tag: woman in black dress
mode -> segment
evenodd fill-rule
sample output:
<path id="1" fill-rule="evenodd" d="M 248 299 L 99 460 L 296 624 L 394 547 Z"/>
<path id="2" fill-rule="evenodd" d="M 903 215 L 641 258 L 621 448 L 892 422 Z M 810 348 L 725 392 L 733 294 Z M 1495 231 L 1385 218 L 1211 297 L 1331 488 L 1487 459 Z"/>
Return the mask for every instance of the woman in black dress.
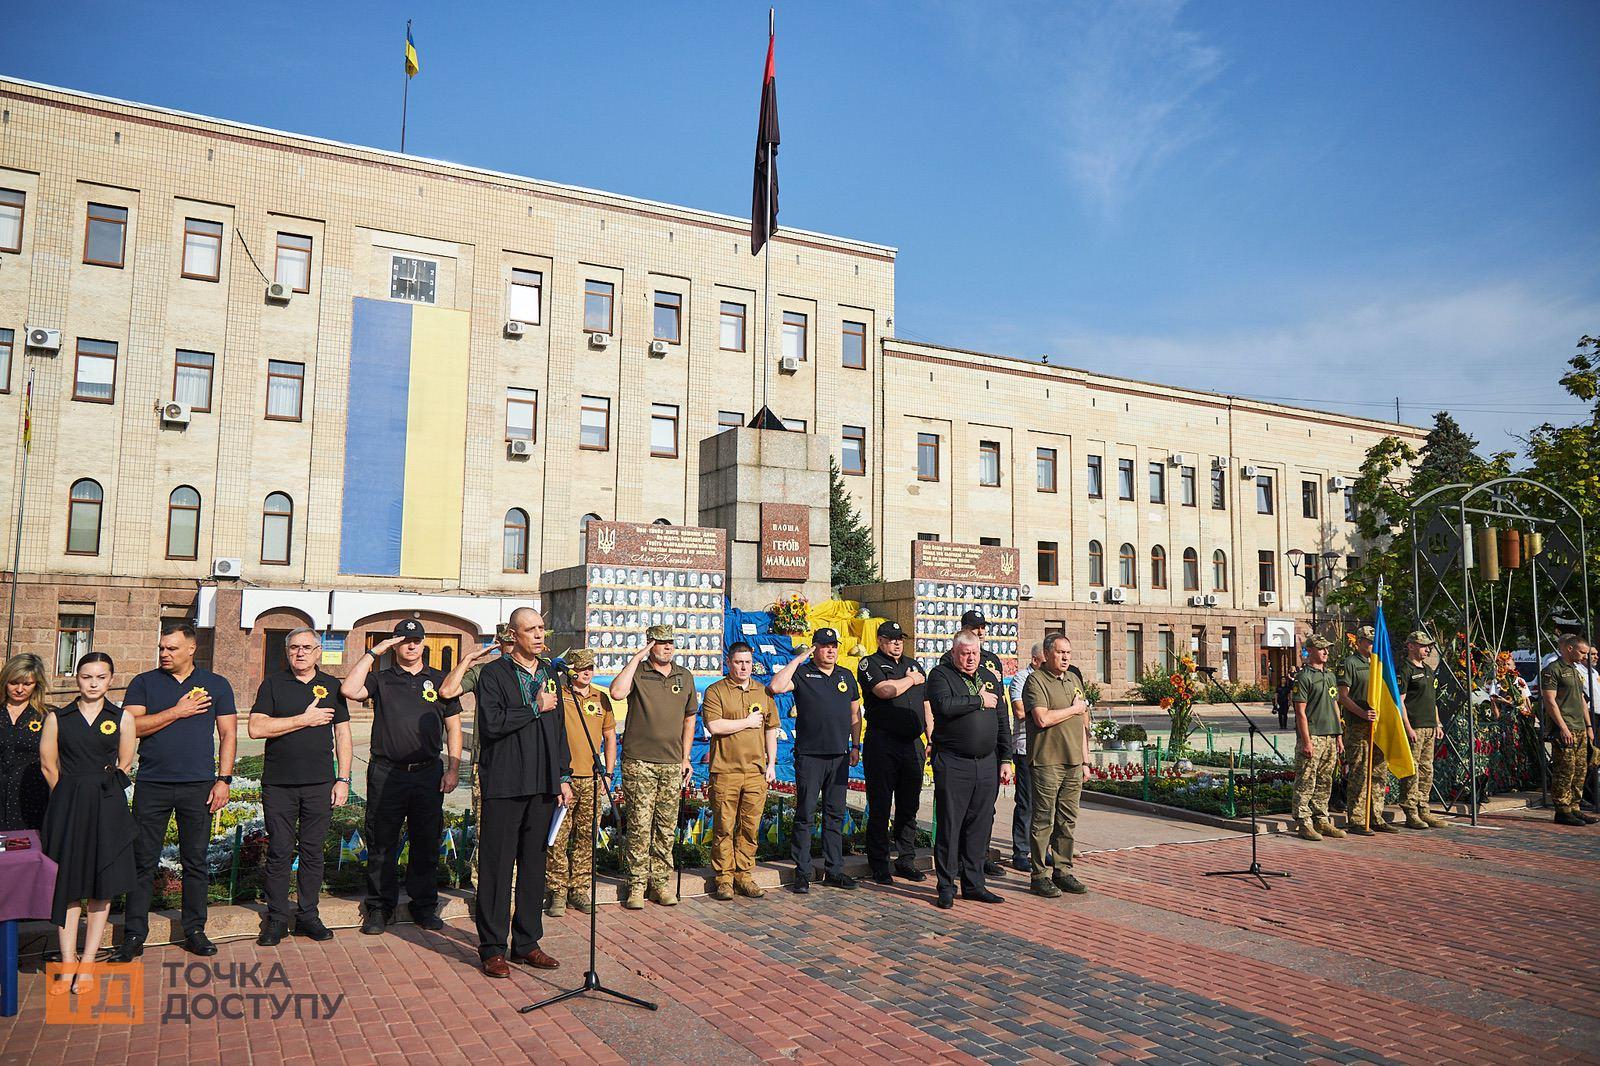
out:
<path id="1" fill-rule="evenodd" d="M 0 698 L 5 702 L 0 718 L 0 830 L 40 829 L 50 792 L 39 766 L 39 749 L 44 725 L 51 712 L 44 702 L 46 683 L 44 664 L 35 654 L 23 653 L 11 657 L 0 670 Z"/>
<path id="2" fill-rule="evenodd" d="M 90 652 L 79 661 L 77 675 L 79 698 L 52 713 L 43 729 L 40 751 L 42 770 L 52 790 L 41 836 L 44 852 L 58 864 L 52 919 L 59 927 L 61 959 L 65 971 L 81 961 L 93 962 L 102 941 L 112 899 L 132 889 L 136 875 L 132 847 L 136 829 L 124 794 L 137 743 L 132 717 L 106 698 L 115 666 L 108 655 Z M 81 901 L 87 901 L 85 946 L 81 959 L 76 950 Z M 78 993 L 78 975 L 73 976 L 71 992 Z M 58 985 L 51 994 L 66 990 Z"/>

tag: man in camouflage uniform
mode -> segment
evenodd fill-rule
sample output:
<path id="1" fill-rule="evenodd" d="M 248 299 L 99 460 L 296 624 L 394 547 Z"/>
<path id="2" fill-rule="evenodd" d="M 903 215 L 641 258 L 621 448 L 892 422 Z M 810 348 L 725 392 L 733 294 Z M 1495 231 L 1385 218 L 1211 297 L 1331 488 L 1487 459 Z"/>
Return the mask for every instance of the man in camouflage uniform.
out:
<path id="1" fill-rule="evenodd" d="M 571 689 L 563 687 L 560 693 L 570 753 L 574 801 L 560 825 L 547 857 L 548 917 L 561 917 L 569 904 L 584 913 L 591 913 L 592 853 L 590 843 L 598 794 L 605 787 L 595 780 L 595 756 L 601 755 L 603 772 L 608 778 L 616 762 L 617 732 L 614 711 L 608 694 L 591 686 L 595 668 L 595 652 L 583 647 L 566 655 Z"/>
<path id="2" fill-rule="evenodd" d="M 1541 694 L 1544 710 L 1546 738 L 1552 745 L 1550 765 L 1551 801 L 1555 809 L 1554 821 L 1561 825 L 1584 826 L 1600 820 L 1580 811 L 1581 796 L 1592 752 L 1593 732 L 1589 720 L 1585 691 L 1588 680 L 1585 668 L 1590 646 L 1586 639 L 1576 634 L 1568 634 L 1561 639 L 1558 657 L 1545 667 L 1540 678 Z"/>
<path id="3" fill-rule="evenodd" d="M 1436 701 L 1436 670 L 1427 661 L 1427 656 L 1436 643 L 1426 632 L 1419 630 L 1408 635 L 1407 660 L 1399 667 L 1398 678 L 1407 723 L 1415 774 L 1400 781 L 1400 805 L 1405 814 L 1406 826 L 1413 829 L 1439 828 L 1449 824 L 1429 810 L 1433 779 L 1435 742 L 1439 729 Z"/>
<path id="4" fill-rule="evenodd" d="M 1384 819 L 1387 798 L 1386 759 L 1382 750 L 1372 743 L 1372 730 L 1378 714 L 1368 704 L 1367 697 L 1375 635 L 1372 626 L 1362 626 L 1357 633 L 1355 650 L 1345 658 L 1338 671 L 1338 701 L 1343 713 L 1343 730 L 1348 741 L 1345 748 L 1347 830 L 1358 835 L 1400 832 Z M 1371 762 L 1369 779 L 1369 750 Z"/>
<path id="5" fill-rule="evenodd" d="M 1347 835 L 1333 825 L 1328 807 L 1335 765 L 1343 750 L 1342 733 L 1336 705 L 1337 693 L 1336 679 L 1327 666 L 1331 641 L 1315 634 L 1307 640 L 1307 662 L 1297 675 L 1291 698 L 1295 716 L 1297 737 L 1297 760 L 1293 799 L 1299 835 L 1305 840 L 1320 841 L 1325 836 L 1338 838 Z"/>
<path id="6" fill-rule="evenodd" d="M 514 637 L 508 624 L 502 623 L 496 628 L 496 643 L 476 648 L 465 654 L 440 685 L 440 696 L 445 699 L 456 699 L 464 694 L 474 692 L 479 674 L 490 659 L 497 654 L 509 654 L 514 642 Z M 475 834 L 481 825 L 481 800 L 479 775 L 477 771 L 480 733 L 475 709 L 471 754 L 473 769 L 471 784 L 472 823 Z M 475 845 L 472 850 L 469 866 L 469 876 L 474 887 L 478 885 L 479 865 L 479 850 Z M 513 869 L 513 892 L 515 883 L 515 869 Z"/>

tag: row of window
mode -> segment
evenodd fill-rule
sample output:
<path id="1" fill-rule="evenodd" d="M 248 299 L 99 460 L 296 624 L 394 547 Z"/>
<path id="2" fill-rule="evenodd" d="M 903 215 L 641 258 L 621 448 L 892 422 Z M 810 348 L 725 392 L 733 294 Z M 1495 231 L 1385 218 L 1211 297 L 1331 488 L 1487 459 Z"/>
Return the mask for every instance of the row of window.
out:
<path id="1" fill-rule="evenodd" d="M 1125 657 L 1125 680 L 1135 682 L 1151 664 L 1169 674 L 1177 665 L 1177 635 L 1170 627 L 1162 626 L 1157 631 L 1157 656 L 1153 664 L 1145 660 L 1145 628 L 1140 622 L 1126 625 L 1123 646 Z M 1096 624 L 1093 651 L 1088 661 L 1094 680 L 1103 684 L 1111 680 L 1112 656 L 1112 626 L 1108 620 Z M 1233 627 L 1223 627 L 1221 631 L 1221 658 L 1218 673 L 1221 680 L 1238 678 L 1237 647 L 1237 630 Z M 1190 631 L 1188 651 L 1198 665 L 1207 665 L 1206 627 L 1194 625 Z M 1064 631 L 1064 620 L 1046 620 L 1045 632 Z"/>
<path id="2" fill-rule="evenodd" d="M 1057 542 L 1038 542 L 1038 584 L 1054 585 L 1059 583 Z M 1119 549 L 1118 562 L 1118 586 L 1137 589 L 1139 581 L 1137 552 L 1131 543 L 1123 543 Z M 1103 587 L 1106 583 L 1106 563 L 1104 549 L 1100 541 L 1091 539 L 1088 543 L 1088 584 L 1092 587 Z M 1150 588 L 1165 589 L 1169 587 L 1167 551 L 1162 545 L 1155 545 L 1150 552 Z M 1182 556 L 1182 586 L 1185 591 L 1200 591 L 1200 565 L 1198 552 L 1193 548 L 1186 548 Z M 1228 589 L 1228 563 L 1225 551 L 1216 548 L 1212 555 L 1212 591 L 1222 592 Z"/>
<path id="3" fill-rule="evenodd" d="M 70 555 L 95 556 L 100 553 L 104 493 L 100 484 L 92 479 L 80 479 L 72 484 L 70 491 L 66 551 Z M 169 496 L 166 529 L 166 558 L 176 561 L 197 559 L 202 503 L 200 493 L 191 486 L 183 485 L 174 489 Z M 284 492 L 272 492 L 263 502 L 260 562 L 267 565 L 288 565 L 290 561 L 294 507 L 291 497 Z"/>
<path id="4" fill-rule="evenodd" d="M 120 348 L 118 342 L 79 337 L 76 342 L 71 400 L 90 403 L 113 404 L 116 398 L 117 366 Z M 172 398 L 188 405 L 198 414 L 212 411 L 216 365 L 216 353 L 178 348 L 174 356 Z M 286 360 L 268 359 L 264 417 L 270 420 L 297 421 L 302 420 L 305 364 Z M 0 385 L 7 385 L 15 335 L 11 329 L 0 329 Z"/>

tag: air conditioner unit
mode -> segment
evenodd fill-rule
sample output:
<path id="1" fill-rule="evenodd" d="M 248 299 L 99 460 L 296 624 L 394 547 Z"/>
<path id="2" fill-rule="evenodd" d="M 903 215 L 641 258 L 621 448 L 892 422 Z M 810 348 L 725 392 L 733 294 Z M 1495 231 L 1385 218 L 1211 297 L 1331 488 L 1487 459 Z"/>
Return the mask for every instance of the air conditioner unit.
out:
<path id="1" fill-rule="evenodd" d="M 1091 603 L 1100 603 L 1102 599 L 1102 592 L 1099 590 L 1090 590 L 1088 594 L 1088 601 Z"/>
<path id="2" fill-rule="evenodd" d="M 1258 471 L 1258 467 L 1251 465 L 1246 465 L 1241 467 L 1241 474 L 1244 479 L 1251 480 L 1257 477 Z"/>
<path id="3" fill-rule="evenodd" d="M 278 303 L 288 303 L 292 298 L 292 286 L 279 282 L 272 282 L 266 287 L 266 300 Z"/>
<path id="4" fill-rule="evenodd" d="M 780 358 L 780 371 L 784 373 L 795 373 L 799 371 L 800 362 L 798 357 L 791 355 L 785 355 Z"/>
<path id="5" fill-rule="evenodd" d="M 507 442 L 508 446 L 508 455 L 512 457 L 528 457 L 532 456 L 534 448 L 532 441 L 527 439 L 514 439 Z"/>
<path id="6" fill-rule="evenodd" d="M 521 321 L 515 320 L 508 320 L 504 326 L 504 334 L 510 338 L 517 338 L 523 336 L 525 331 L 525 326 Z"/>
<path id="7" fill-rule="evenodd" d="M 29 326 L 26 329 L 26 346 L 31 349 L 54 352 L 59 351 L 61 344 L 61 335 L 59 330 Z"/>
<path id="8" fill-rule="evenodd" d="M 163 401 L 160 407 L 161 420 L 164 424 L 175 425 L 189 425 L 192 420 L 192 407 L 188 404 L 173 400 Z"/>
<path id="9" fill-rule="evenodd" d="M 662 340 L 651 340 L 649 347 L 649 355 L 652 357 L 665 357 L 668 353 L 669 346 L 667 341 Z"/>
<path id="10" fill-rule="evenodd" d="M 1230 459 L 1226 456 L 1217 456 L 1213 458 L 1213 468 L 1221 470 L 1227 469 L 1230 464 Z"/>
<path id="11" fill-rule="evenodd" d="M 1123 603 L 1126 598 L 1126 590 L 1118 587 L 1107 590 L 1106 597 L 1107 601 L 1113 603 Z"/>
<path id="12" fill-rule="evenodd" d="M 603 350 L 609 347 L 612 339 L 610 335 L 605 333 L 588 333 L 588 340 L 589 347 L 599 350 Z"/>
<path id="13" fill-rule="evenodd" d="M 1260 606 L 1269 607 L 1275 605 L 1277 599 L 1274 591 L 1262 591 L 1259 596 Z"/>
<path id="14" fill-rule="evenodd" d="M 1195 594 L 1197 595 L 1191 595 L 1188 600 L 1190 606 L 1195 607 L 1205 606 L 1205 597 L 1202 595 Z"/>
<path id="15" fill-rule="evenodd" d="M 217 578 L 236 579 L 241 575 L 242 567 L 242 560 L 238 558 L 216 557 L 213 562 L 212 576 Z"/>
<path id="16" fill-rule="evenodd" d="M 1220 603 L 1220 598 L 1214 594 L 1206 594 L 1203 598 L 1204 606 L 1209 607 L 1217 607 Z"/>
<path id="17" fill-rule="evenodd" d="M 1347 479 L 1341 476 L 1334 476 L 1329 478 L 1328 483 L 1329 492 L 1342 492 L 1347 488 L 1348 484 Z"/>
<path id="18" fill-rule="evenodd" d="M 1019 589 L 1019 598 L 1023 600 L 1031 600 L 1033 597 L 1033 587 L 1029 584 L 1022 584 Z"/>
<path id="19" fill-rule="evenodd" d="M 1186 453 L 1172 453 L 1168 459 L 1168 465 L 1176 467 L 1181 467 L 1189 465 L 1189 458 Z"/>

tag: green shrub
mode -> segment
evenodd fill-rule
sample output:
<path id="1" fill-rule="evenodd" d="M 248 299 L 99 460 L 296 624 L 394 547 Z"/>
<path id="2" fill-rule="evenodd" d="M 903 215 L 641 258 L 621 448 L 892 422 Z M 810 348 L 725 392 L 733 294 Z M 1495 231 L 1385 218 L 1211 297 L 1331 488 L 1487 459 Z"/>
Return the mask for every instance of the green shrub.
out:
<path id="1" fill-rule="evenodd" d="M 1147 731 L 1139 724 L 1128 724 L 1123 726 L 1118 730 L 1117 739 L 1123 742 L 1135 741 L 1144 743 L 1148 738 Z"/>

